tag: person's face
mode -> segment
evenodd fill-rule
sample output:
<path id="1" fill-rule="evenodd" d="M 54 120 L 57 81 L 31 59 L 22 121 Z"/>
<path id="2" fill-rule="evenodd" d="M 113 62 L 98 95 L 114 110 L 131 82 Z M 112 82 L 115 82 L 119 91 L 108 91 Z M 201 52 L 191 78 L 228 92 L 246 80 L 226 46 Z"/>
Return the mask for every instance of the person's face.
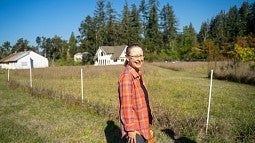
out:
<path id="1" fill-rule="evenodd" d="M 134 69 L 139 70 L 139 67 L 140 69 L 144 61 L 144 59 L 143 50 L 139 47 L 134 47 L 130 49 L 130 55 L 127 57 L 129 61 L 129 65 L 134 68 Z"/>

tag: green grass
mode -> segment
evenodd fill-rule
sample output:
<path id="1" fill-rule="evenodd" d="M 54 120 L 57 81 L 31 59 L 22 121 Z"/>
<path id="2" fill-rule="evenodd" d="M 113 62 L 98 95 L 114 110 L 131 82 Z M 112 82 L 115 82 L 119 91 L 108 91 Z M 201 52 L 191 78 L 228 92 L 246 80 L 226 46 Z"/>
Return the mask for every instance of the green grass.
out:
<path id="1" fill-rule="evenodd" d="M 145 80 L 149 90 L 152 105 L 156 121 L 152 127 L 156 132 L 157 139 L 158 143 L 171 142 L 174 137 L 176 141 L 191 140 L 199 142 L 253 142 L 255 138 L 255 117 L 254 113 L 255 109 L 255 90 L 254 86 L 219 80 L 213 80 L 213 87 L 208 135 L 205 135 L 205 128 L 209 90 L 208 67 L 205 63 L 197 64 L 199 63 L 175 63 L 175 70 L 171 70 L 168 66 L 173 63 L 166 63 L 163 65 L 156 63 L 150 64 L 146 62 L 142 69 L 145 76 Z M 33 69 L 33 84 L 34 94 L 40 96 L 49 96 L 55 100 L 52 100 L 26 95 L 34 100 L 33 102 L 40 102 L 38 109 L 43 109 L 40 113 L 41 118 L 45 116 L 54 118 L 46 123 L 45 126 L 33 127 L 29 127 L 37 130 L 46 130 L 43 128 L 52 128 L 56 129 L 56 127 L 51 127 L 52 123 L 58 125 L 57 120 L 62 122 L 62 124 L 69 124 L 64 129 L 57 127 L 60 133 L 52 133 L 56 130 L 51 130 L 52 134 L 67 136 L 66 139 L 45 133 L 37 132 L 41 137 L 51 141 L 70 141 L 79 142 L 88 134 L 88 140 L 104 140 L 101 142 L 106 142 L 104 134 L 106 123 L 109 120 L 115 121 L 116 125 L 120 125 L 116 119 L 118 115 L 118 108 L 117 81 L 120 73 L 124 67 L 122 66 L 106 66 L 104 67 L 84 66 L 82 67 L 60 67 L 41 69 Z M 15 87 L 13 83 L 18 83 L 21 88 L 29 86 L 29 70 L 17 70 L 11 72 L 12 87 Z M 68 106 L 68 100 L 77 100 L 81 101 L 80 80 L 80 69 L 83 68 L 84 74 L 84 104 L 73 109 Z M 84 116 L 88 116 L 87 126 L 83 127 L 82 135 L 77 135 L 79 132 L 72 124 L 68 122 L 68 119 L 84 123 L 76 118 L 79 111 L 83 111 Z M 56 107 L 48 108 L 49 105 L 41 105 L 43 100 L 47 100 L 47 102 L 56 102 L 60 105 Z M 59 111 L 50 111 L 55 109 L 61 108 L 64 107 L 64 111 L 68 110 L 72 115 L 68 117 L 68 113 L 62 113 Z M 98 131 L 93 131 L 94 128 L 88 126 L 91 124 L 99 128 Z M 60 103 L 59 98 L 68 98 Z M 87 109 L 94 111 L 88 115 Z M 6 74 L 2 74 L 2 78 L 8 77 Z M 30 111 L 33 108 L 27 105 Z M 77 134 L 72 136 L 75 131 Z M 27 127 L 28 125 L 21 124 Z M 44 109 L 40 106 L 46 107 Z"/>
<path id="2" fill-rule="evenodd" d="M 31 96 L 26 90 L 19 88 L 14 90 L 6 86 L 5 80 L 3 75 L 0 75 L 0 136 L 0 142 L 25 142 L 29 143 L 48 142 L 80 142 L 101 143 L 105 143 L 106 139 L 105 130 L 109 132 L 107 136 L 108 139 L 114 141 L 112 142 L 117 142 L 119 136 L 118 133 L 119 133 L 118 122 L 113 120 L 114 124 L 107 125 L 108 121 L 112 121 L 108 118 L 99 116 L 92 110 L 86 110 L 76 105 L 70 105 L 60 101 L 56 101 L 44 98 L 39 98 Z"/>

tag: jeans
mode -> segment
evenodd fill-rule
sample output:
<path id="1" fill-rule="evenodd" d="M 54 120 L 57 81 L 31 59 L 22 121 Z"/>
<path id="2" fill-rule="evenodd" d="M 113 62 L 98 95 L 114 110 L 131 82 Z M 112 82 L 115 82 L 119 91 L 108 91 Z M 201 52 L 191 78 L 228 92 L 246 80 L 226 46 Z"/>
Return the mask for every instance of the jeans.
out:
<path id="1" fill-rule="evenodd" d="M 143 136 L 136 134 L 136 143 L 148 143 L 148 142 Z M 128 139 L 125 137 L 124 136 L 123 141 L 124 143 L 128 143 Z"/>

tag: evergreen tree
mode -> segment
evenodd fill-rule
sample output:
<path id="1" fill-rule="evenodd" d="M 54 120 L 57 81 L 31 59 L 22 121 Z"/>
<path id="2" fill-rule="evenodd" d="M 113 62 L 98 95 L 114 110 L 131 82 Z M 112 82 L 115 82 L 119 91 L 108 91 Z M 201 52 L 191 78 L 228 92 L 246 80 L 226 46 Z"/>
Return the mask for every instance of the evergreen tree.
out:
<path id="1" fill-rule="evenodd" d="M 105 33 L 106 31 L 105 38 L 106 38 L 105 45 L 116 45 L 118 41 L 116 41 L 116 40 L 118 33 L 117 29 L 116 28 L 117 26 L 116 13 L 112 7 L 112 5 L 109 1 L 106 6 L 106 22 Z"/>
<path id="2" fill-rule="evenodd" d="M 11 48 L 10 42 L 6 41 L 1 45 L 3 46 L 0 46 L 0 59 L 4 58 L 9 55 L 11 54 L 11 50 L 12 46 Z"/>
<path id="3" fill-rule="evenodd" d="M 66 53 L 68 55 L 71 57 L 73 57 L 76 52 L 78 52 L 77 45 L 77 41 L 73 32 L 72 32 L 69 39 L 68 45 L 68 49 Z"/>
<path id="4" fill-rule="evenodd" d="M 197 36 L 198 42 L 202 43 L 203 42 L 204 42 L 208 39 L 209 35 L 209 29 L 210 31 L 209 27 L 210 29 L 209 24 L 209 22 L 202 22 L 202 24 L 199 32 Z"/>
<path id="5" fill-rule="evenodd" d="M 139 6 L 139 13 L 141 18 L 142 28 L 142 34 L 144 38 L 146 27 L 146 26 L 148 19 L 149 16 L 147 15 L 149 14 L 148 10 L 148 6 L 146 4 L 145 0 L 141 0 L 141 2 Z"/>
<path id="6" fill-rule="evenodd" d="M 96 28 L 94 20 L 91 16 L 87 16 L 84 21 L 83 20 L 80 26 L 79 31 L 81 35 L 80 36 L 80 40 L 81 44 L 84 44 L 84 41 L 90 42 L 93 43 L 91 42 L 96 42 Z M 85 45 L 88 46 L 88 45 L 89 44 Z"/>
<path id="7" fill-rule="evenodd" d="M 195 46 L 197 43 L 196 31 L 195 30 L 191 22 L 189 26 L 188 29 L 189 27 L 189 33 L 191 37 L 192 45 L 193 46 Z"/>
<path id="8" fill-rule="evenodd" d="M 158 5 L 160 5 L 158 0 L 149 0 L 148 3 L 148 4 L 150 10 L 153 6 L 158 7 L 160 6 Z"/>
<path id="9" fill-rule="evenodd" d="M 125 44 L 129 45 L 131 42 L 130 38 L 131 32 L 130 27 L 131 29 L 130 22 L 130 12 L 127 2 L 125 2 L 122 13 L 122 17 L 120 29 L 120 35 L 121 39 L 120 43 L 124 45 L 127 45 Z"/>
<path id="10" fill-rule="evenodd" d="M 174 49 L 176 45 L 177 31 L 177 21 L 174 14 L 172 6 L 171 7 L 169 3 L 166 4 L 168 5 L 163 6 L 163 7 L 160 13 L 160 17 L 161 21 L 160 26 L 162 27 L 160 27 L 162 34 L 163 47 L 165 50 L 166 51 L 169 49 L 173 50 Z"/>
<path id="11" fill-rule="evenodd" d="M 104 29 L 106 21 L 105 22 L 106 18 L 106 15 L 104 9 L 105 11 L 105 0 L 98 0 L 97 3 L 96 9 L 94 13 L 94 22 L 96 23 L 94 23 L 96 27 L 95 26 L 96 38 L 96 42 L 95 40 L 97 47 L 104 45 L 106 43 L 105 36 L 106 36 L 105 33 L 105 29 Z"/>
<path id="12" fill-rule="evenodd" d="M 99 46 L 96 41 L 97 39 L 96 31 L 96 27 L 95 22 L 92 17 L 89 16 L 88 15 L 84 21 L 83 20 L 79 29 L 79 30 L 81 34 L 80 39 L 80 50 L 77 50 L 81 52 L 84 51 L 90 53 L 87 55 L 95 55 L 96 51 Z M 93 56 L 91 56 L 87 58 L 90 63 L 93 63 Z"/>
<path id="13" fill-rule="evenodd" d="M 140 43 L 141 41 L 141 37 L 142 31 L 139 17 L 139 13 L 137 9 L 135 4 L 132 4 L 132 9 L 130 15 L 130 40 L 129 42 L 131 43 L 127 43 L 128 45 L 132 43 Z"/>
<path id="14" fill-rule="evenodd" d="M 248 22 L 249 6 L 248 2 L 243 2 L 241 8 L 239 9 L 239 13 L 241 21 L 240 20 L 241 25 L 241 29 L 239 37 L 240 36 L 242 36 L 250 34 L 248 32 L 248 28 L 247 24 Z"/>
<path id="15" fill-rule="evenodd" d="M 48 52 L 47 54 L 48 49 L 47 51 L 46 41 L 46 37 L 40 37 L 41 44 L 40 45 L 42 46 L 40 46 L 42 50 L 41 53 L 44 57 L 48 57 Z"/>
<path id="16" fill-rule="evenodd" d="M 187 60 L 191 60 L 192 58 L 192 49 L 195 45 L 196 47 L 196 35 L 195 30 L 191 23 L 190 24 L 189 26 L 184 26 L 182 35 L 181 35 L 180 39 L 179 43 L 180 41 L 180 47 L 178 51 L 179 51 L 180 57 L 182 59 Z"/>
<path id="17" fill-rule="evenodd" d="M 227 29 L 229 34 L 228 37 L 228 41 L 230 42 L 234 42 L 235 38 L 239 35 L 241 35 L 241 22 L 240 24 L 241 19 L 236 6 L 235 6 L 231 8 L 230 8 L 229 12 L 227 14 L 226 20 L 227 24 L 226 22 L 227 26 L 226 29 Z"/>
<path id="18" fill-rule="evenodd" d="M 149 14 L 149 16 L 148 23 L 146 28 L 145 43 L 147 50 L 150 53 L 160 53 L 161 51 L 162 44 L 160 30 L 159 32 L 158 16 L 158 12 L 156 4 L 153 4 L 151 7 Z"/>
<path id="19" fill-rule="evenodd" d="M 249 10 L 248 19 L 247 26 L 248 28 L 247 33 L 251 34 L 249 33 L 251 33 L 255 34 L 255 2 L 251 4 Z"/>
<path id="20" fill-rule="evenodd" d="M 229 34 L 228 30 L 226 26 L 226 16 L 224 12 L 222 10 L 216 17 L 211 20 L 210 25 L 210 38 L 213 39 L 214 39 L 220 43 L 226 42 Z"/>
<path id="21" fill-rule="evenodd" d="M 36 39 L 37 46 L 36 47 L 36 51 L 41 54 L 40 52 L 42 41 L 41 37 L 37 36 Z"/>

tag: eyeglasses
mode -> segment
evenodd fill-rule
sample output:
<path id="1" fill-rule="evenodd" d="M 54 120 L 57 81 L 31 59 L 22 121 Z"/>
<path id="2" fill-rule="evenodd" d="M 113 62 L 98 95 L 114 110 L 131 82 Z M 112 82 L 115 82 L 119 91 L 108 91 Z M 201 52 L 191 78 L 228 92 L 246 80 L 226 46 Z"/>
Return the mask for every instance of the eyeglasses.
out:
<path id="1" fill-rule="evenodd" d="M 144 59 L 144 55 L 139 55 L 131 56 L 130 54 L 130 57 L 136 59 L 141 58 L 139 59 Z"/>

